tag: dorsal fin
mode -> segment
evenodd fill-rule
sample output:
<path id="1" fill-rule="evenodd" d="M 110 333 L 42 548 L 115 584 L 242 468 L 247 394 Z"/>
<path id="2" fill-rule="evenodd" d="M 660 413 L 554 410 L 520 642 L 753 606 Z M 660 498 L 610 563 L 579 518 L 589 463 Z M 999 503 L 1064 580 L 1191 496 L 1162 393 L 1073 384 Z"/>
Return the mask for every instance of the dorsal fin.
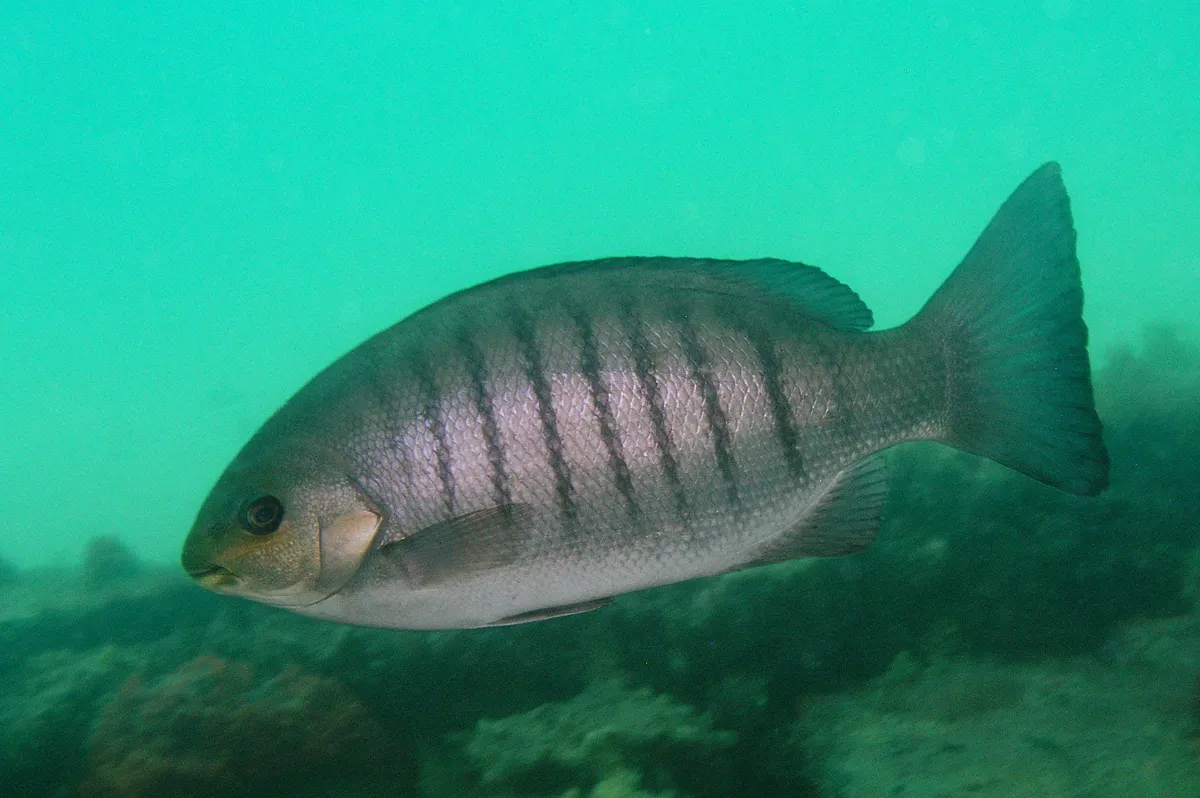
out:
<path id="1" fill-rule="evenodd" d="M 871 328 L 874 315 L 855 291 L 818 268 L 801 263 L 775 259 L 760 259 L 743 261 L 710 261 L 718 269 L 727 269 L 773 293 L 779 294 L 800 305 L 810 314 L 825 321 L 835 328 L 860 331 Z"/>
<path id="2" fill-rule="evenodd" d="M 777 259 L 729 260 L 659 257 L 620 257 L 557 264 L 506 275 L 447 297 L 426 310 L 463 295 L 509 287 L 512 283 L 567 278 L 607 272 L 623 272 L 630 277 L 637 277 L 640 271 L 645 278 L 657 278 L 663 290 L 670 290 L 673 277 L 678 277 L 678 285 L 687 290 L 735 294 L 749 299 L 766 296 L 787 300 L 811 316 L 839 329 L 862 331 L 874 324 L 871 311 L 854 291 L 818 268 L 801 263 Z"/>

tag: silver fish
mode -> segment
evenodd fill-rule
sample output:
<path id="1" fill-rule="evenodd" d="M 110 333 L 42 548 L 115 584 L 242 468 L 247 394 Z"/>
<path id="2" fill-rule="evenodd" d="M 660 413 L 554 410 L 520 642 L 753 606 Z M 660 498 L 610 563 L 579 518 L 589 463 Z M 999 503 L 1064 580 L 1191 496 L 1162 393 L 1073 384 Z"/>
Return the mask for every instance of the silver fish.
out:
<path id="1" fill-rule="evenodd" d="M 934 440 L 984 456 L 1067 492 L 1093 496 L 1107 485 L 1108 460 L 1092 398 L 1075 231 L 1058 165 L 1038 169 L 1008 199 L 954 272 L 913 319 L 894 329 L 868 333 L 873 315 L 853 291 L 814 267 L 788 261 L 622 258 L 556 265 L 510 275 L 446 297 L 366 341 L 323 371 L 270 418 L 230 464 L 203 505 L 183 549 L 182 564 L 197 582 L 213 590 L 347 623 L 398 628 L 455 628 L 514 623 L 591 610 L 626 592 L 798 557 L 847 554 L 865 548 L 877 534 L 887 484 L 881 450 L 909 440 Z"/>

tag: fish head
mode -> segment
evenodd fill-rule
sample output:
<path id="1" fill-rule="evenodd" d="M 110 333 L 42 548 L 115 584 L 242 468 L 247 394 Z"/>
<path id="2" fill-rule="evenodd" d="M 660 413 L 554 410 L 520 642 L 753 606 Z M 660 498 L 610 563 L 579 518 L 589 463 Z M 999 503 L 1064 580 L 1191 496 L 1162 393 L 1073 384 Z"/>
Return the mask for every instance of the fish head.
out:
<path id="1" fill-rule="evenodd" d="M 324 458 L 299 448 L 262 450 L 251 443 L 225 471 L 202 506 L 184 545 L 180 563 L 198 584 L 213 591 L 283 607 L 295 608 L 311 605 L 337 592 L 357 571 L 385 517 L 353 478 Z"/>

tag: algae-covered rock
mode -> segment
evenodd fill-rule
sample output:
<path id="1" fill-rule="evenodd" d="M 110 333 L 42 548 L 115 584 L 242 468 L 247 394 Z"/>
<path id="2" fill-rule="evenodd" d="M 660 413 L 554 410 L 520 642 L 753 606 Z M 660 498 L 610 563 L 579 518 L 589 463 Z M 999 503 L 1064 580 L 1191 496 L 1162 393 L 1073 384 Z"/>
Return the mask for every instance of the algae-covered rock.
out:
<path id="1" fill-rule="evenodd" d="M 273 795 L 292 794 L 321 780 L 396 767 L 400 760 L 385 731 L 372 719 L 365 707 L 338 682 L 291 667 L 268 679 L 257 678 L 252 666 L 205 655 L 152 682 L 131 676 L 102 714 L 91 737 L 87 771 L 78 791 L 85 798 L 134 798 Z"/>
<path id="2" fill-rule="evenodd" d="M 81 570 L 84 583 L 90 587 L 102 587 L 116 584 L 136 576 L 142 571 L 142 565 L 131 549 L 114 536 L 99 536 L 91 539 L 86 546 Z"/>
<path id="3" fill-rule="evenodd" d="M 1175 673 L 1153 669 L 1143 662 L 1134 667 L 1111 667 L 1086 659 L 1019 665 L 963 659 L 932 663 L 913 678 L 909 662 L 899 662 L 893 671 L 860 689 L 814 702 L 797 727 L 803 739 L 799 748 L 816 755 L 824 794 L 853 798 L 901 795 L 922 798 L 971 795 L 980 798 L 1014 798 L 1018 796 L 1118 798 L 1178 798 L 1200 794 L 1200 761 L 1188 733 L 1189 680 Z"/>
<path id="4" fill-rule="evenodd" d="M 706 692 L 705 705 L 719 727 L 735 731 L 739 737 L 749 736 L 765 726 L 769 709 L 768 685 L 765 678 L 739 674 L 732 674 L 709 686 Z"/>
<path id="5" fill-rule="evenodd" d="M 97 711 L 138 664 L 130 653 L 112 645 L 79 654 L 66 649 L 46 652 L 25 659 L 20 667 L 6 674 L 4 690 L 0 694 L 0 783 L 22 795 L 54 794 L 81 769 L 88 735 Z"/>
<path id="6" fill-rule="evenodd" d="M 0 554 L 0 589 L 8 586 L 16 582 L 19 572 L 16 566 Z"/>
<path id="7" fill-rule="evenodd" d="M 630 689 L 614 679 L 595 683 L 570 701 L 546 704 L 528 712 L 497 720 L 480 720 L 462 749 L 476 776 L 479 795 L 559 795 L 574 788 L 580 796 L 625 796 L 665 794 L 678 790 L 690 795 L 720 795 L 720 768 L 711 759 L 735 744 L 735 734 L 714 730 L 710 717 L 664 695 L 656 695 L 647 689 Z M 703 772 L 705 784 L 695 774 Z"/>
<path id="8" fill-rule="evenodd" d="M 592 789 L 586 798 L 676 798 L 677 794 L 673 789 L 662 792 L 651 792 L 643 789 L 639 775 L 630 770 L 617 770 L 606 777 Z M 571 793 L 579 794 L 577 790 Z"/>

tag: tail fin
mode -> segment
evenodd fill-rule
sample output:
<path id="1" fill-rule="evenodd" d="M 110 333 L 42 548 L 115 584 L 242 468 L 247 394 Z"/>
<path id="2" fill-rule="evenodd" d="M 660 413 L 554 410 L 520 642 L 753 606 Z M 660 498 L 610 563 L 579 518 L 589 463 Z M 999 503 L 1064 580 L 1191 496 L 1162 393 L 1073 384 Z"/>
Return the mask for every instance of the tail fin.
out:
<path id="1" fill-rule="evenodd" d="M 1096 495 L 1108 485 L 1108 458 L 1094 405 L 1087 351 L 1087 330 L 1081 315 L 1083 298 L 1069 202 L 1057 163 L 1047 163 L 1030 176 L 1001 207 L 968 254 L 913 321 L 943 341 L 948 355 L 948 433 L 943 442 L 991 459 L 1065 491 L 1081 495 Z"/>

